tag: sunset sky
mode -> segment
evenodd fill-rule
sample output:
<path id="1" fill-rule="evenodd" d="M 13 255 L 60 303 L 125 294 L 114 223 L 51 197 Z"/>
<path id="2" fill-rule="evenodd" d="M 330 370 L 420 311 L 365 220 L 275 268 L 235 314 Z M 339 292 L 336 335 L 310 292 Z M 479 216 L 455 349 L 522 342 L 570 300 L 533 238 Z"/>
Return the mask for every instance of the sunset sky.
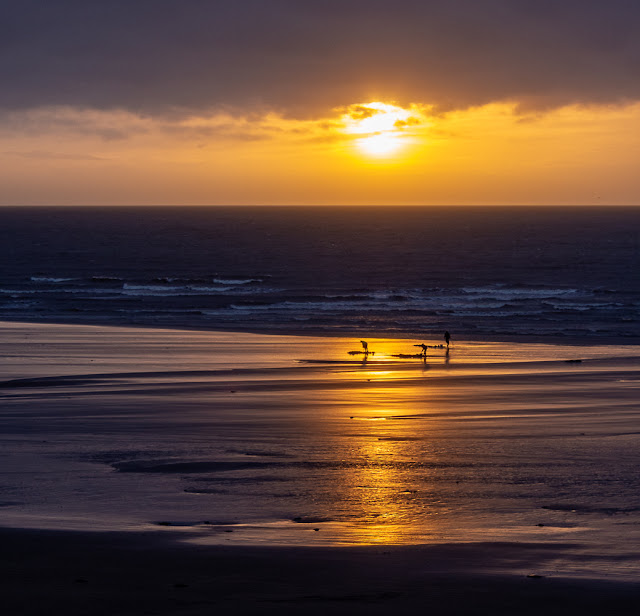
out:
<path id="1" fill-rule="evenodd" d="M 633 0 L 45 0 L 0 0 L 0 204 L 640 204 L 640 117 L 640 2 Z"/>

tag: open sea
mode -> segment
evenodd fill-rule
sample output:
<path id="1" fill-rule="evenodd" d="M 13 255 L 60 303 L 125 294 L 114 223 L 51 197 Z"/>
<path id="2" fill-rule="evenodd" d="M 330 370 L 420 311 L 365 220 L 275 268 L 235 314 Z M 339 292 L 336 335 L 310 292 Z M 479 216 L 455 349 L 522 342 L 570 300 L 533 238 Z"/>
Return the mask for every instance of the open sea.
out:
<path id="1" fill-rule="evenodd" d="M 448 329 L 458 338 L 495 339 L 506 336 L 580 338 L 595 344 L 599 341 L 637 342 L 640 332 L 640 208 L 636 207 L 159 207 L 0 207 L 0 320 L 133 325 L 300 334 L 439 337 Z"/>

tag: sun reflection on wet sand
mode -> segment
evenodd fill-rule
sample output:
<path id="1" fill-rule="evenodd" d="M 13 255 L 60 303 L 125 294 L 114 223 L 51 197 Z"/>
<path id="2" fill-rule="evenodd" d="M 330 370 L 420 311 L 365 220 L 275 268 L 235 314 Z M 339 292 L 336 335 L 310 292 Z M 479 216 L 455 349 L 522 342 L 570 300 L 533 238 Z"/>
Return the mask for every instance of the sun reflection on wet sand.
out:
<path id="1" fill-rule="evenodd" d="M 445 506 L 434 497 L 435 487 L 428 484 L 429 468 L 422 468 L 420 452 L 429 447 L 429 430 L 436 428 L 438 420 L 425 420 L 430 410 L 428 390 L 424 384 L 399 388 L 384 383 L 360 390 L 344 389 L 337 395 L 341 402 L 334 407 L 333 413 L 343 417 L 343 426 L 335 436 L 331 446 L 344 462 L 335 478 L 335 485 L 339 524 L 333 524 L 329 530 L 335 537 L 336 543 L 351 544 L 406 544 L 427 542 L 434 531 L 434 518 Z M 419 426 L 409 419 L 414 413 L 423 419 Z M 385 379 L 394 380 L 394 371 L 383 371 Z M 350 414 L 346 423 L 343 413 L 347 408 Z"/>
<path id="2" fill-rule="evenodd" d="M 363 438 L 355 452 L 361 463 L 345 471 L 341 478 L 348 499 L 351 505 L 354 523 L 344 525 L 342 541 L 349 543 L 386 544 L 408 543 L 427 532 L 422 518 L 418 523 L 415 508 L 416 504 L 414 497 L 418 490 L 414 485 L 408 484 L 406 475 L 397 463 L 405 457 L 402 440 L 389 440 L 376 436 L 387 432 L 379 429 L 380 424 L 371 424 L 370 434 L 368 438 Z"/>

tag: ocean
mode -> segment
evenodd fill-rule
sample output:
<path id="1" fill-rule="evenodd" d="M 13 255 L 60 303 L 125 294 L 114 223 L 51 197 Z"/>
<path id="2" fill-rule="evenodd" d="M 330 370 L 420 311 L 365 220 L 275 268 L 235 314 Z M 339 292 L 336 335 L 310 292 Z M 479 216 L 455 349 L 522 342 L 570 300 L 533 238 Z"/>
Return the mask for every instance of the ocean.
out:
<path id="1" fill-rule="evenodd" d="M 62 323 L 109 324 L 322 335 L 390 336 L 440 340 L 445 329 L 461 339 L 539 338 L 636 343 L 640 334 L 640 207 L 44 207 L 0 207 L 0 320 Z"/>

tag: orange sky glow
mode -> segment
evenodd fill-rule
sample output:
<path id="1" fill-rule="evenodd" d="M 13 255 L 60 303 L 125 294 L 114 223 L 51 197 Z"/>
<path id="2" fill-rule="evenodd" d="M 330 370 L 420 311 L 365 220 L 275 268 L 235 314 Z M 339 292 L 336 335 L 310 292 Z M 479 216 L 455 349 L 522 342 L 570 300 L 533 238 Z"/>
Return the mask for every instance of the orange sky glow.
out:
<path id="1" fill-rule="evenodd" d="M 376 205 L 639 205 L 640 193 L 637 165 L 640 155 L 640 40 L 637 34 L 640 4 L 626 0 L 537 0 L 363 0 L 308 2 L 289 0 L 222 0 L 186 3 L 173 0 L 103 1 L 99 0 L 9 2 L 2 16 L 3 52 L 0 56 L 0 205 Z"/>
<path id="2" fill-rule="evenodd" d="M 320 117 L 298 119 L 273 112 L 246 114 L 223 111 L 178 118 L 145 116 L 123 111 L 100 111 L 58 106 L 17 113 L 1 126 L 0 177 L 3 204 L 400 204 L 637 204 L 640 200 L 637 161 L 640 157 L 640 104 L 609 106 L 567 106 L 544 112 L 521 112 L 515 103 L 497 103 L 437 114 L 429 104 L 368 101 L 332 109 Z"/>

